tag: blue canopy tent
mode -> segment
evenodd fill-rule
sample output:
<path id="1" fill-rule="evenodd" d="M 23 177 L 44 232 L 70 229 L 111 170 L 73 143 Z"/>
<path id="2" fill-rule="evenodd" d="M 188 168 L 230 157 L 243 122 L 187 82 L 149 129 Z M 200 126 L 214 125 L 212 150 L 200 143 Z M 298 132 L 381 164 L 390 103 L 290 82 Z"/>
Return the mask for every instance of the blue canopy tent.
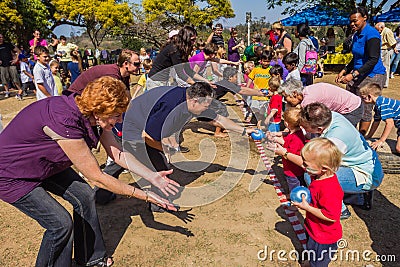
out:
<path id="1" fill-rule="evenodd" d="M 374 22 L 400 22 L 400 7 L 393 9 L 380 15 L 374 17 Z"/>
<path id="2" fill-rule="evenodd" d="M 316 6 L 295 14 L 285 19 L 281 20 L 282 25 L 287 26 L 295 26 L 299 24 L 308 22 L 308 26 L 328 26 L 349 25 L 349 16 L 334 8 L 329 8 L 321 6 Z"/>

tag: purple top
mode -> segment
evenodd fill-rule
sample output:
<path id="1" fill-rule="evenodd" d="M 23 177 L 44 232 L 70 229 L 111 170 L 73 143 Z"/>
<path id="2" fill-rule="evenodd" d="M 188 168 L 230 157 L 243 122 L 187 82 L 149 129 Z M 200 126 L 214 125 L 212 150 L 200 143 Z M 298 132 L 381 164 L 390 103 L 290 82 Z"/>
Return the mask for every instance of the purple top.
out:
<path id="1" fill-rule="evenodd" d="M 205 69 L 207 62 L 206 64 L 205 56 L 204 52 L 200 52 L 200 53 L 195 55 L 190 58 L 189 57 L 189 61 L 191 69 L 195 69 L 194 68 L 197 64 L 200 68 L 199 73 L 202 73 Z"/>
<path id="2" fill-rule="evenodd" d="M 79 110 L 74 99 L 74 95 L 67 96 L 51 97 L 36 102 L 23 109 L 9 124 L 0 135 L 0 199 L 9 203 L 13 203 L 40 185 L 43 180 L 66 169 L 73 164 L 57 143 L 42 130 L 46 125 L 57 134 L 66 139 L 84 139 L 90 148 L 95 148 L 99 140 L 95 134 L 90 124 L 89 119 L 85 118 Z"/>
<path id="3" fill-rule="evenodd" d="M 80 74 L 67 90 L 70 92 L 81 94 L 82 92 L 88 84 L 96 79 L 100 78 L 104 76 L 110 76 L 117 79 L 122 81 L 125 85 L 128 90 L 129 88 L 129 76 L 125 77 L 121 77 L 120 69 L 117 64 L 106 64 L 104 65 L 98 65 L 94 66 Z"/>
<path id="4" fill-rule="evenodd" d="M 237 44 L 234 37 L 233 39 L 233 37 L 228 40 L 228 60 L 234 62 L 238 62 L 240 60 L 240 56 L 238 50 L 238 49 L 233 50 L 232 47 L 236 46 Z"/>
<path id="5" fill-rule="evenodd" d="M 284 64 L 281 60 L 282 59 L 279 59 L 275 60 L 277 61 L 273 60 L 270 62 L 270 66 L 279 65 L 283 68 L 283 78 L 282 76 L 283 81 L 285 81 L 287 76 L 289 73 L 289 72 L 286 68 Z"/>

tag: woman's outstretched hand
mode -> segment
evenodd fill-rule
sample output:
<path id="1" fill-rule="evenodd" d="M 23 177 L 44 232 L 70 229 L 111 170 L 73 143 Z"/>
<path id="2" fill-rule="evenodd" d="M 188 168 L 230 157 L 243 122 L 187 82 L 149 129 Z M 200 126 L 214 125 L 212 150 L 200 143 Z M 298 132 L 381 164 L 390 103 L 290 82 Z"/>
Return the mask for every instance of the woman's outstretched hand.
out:
<path id="1" fill-rule="evenodd" d="M 176 211 L 178 210 L 176 206 L 167 200 L 161 197 L 155 193 L 150 191 L 147 191 L 146 193 L 148 198 L 147 201 L 152 203 L 158 206 L 171 211 Z"/>
<path id="2" fill-rule="evenodd" d="M 180 187 L 180 184 L 168 178 L 167 175 L 171 174 L 173 171 L 172 169 L 167 171 L 162 171 L 155 173 L 156 177 L 150 181 L 153 185 L 160 189 L 166 196 L 169 196 L 170 194 L 174 195 L 179 191 L 178 187 Z"/>

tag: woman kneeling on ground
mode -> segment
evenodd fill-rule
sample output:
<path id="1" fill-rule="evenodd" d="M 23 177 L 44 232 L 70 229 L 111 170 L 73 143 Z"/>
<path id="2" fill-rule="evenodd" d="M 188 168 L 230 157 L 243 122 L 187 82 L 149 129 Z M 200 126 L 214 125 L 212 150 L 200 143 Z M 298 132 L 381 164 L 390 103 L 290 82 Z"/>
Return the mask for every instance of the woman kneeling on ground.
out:
<path id="1" fill-rule="evenodd" d="M 74 257 L 77 264 L 87 266 L 111 266 L 113 262 L 111 257 L 107 257 L 105 246 L 95 206 L 95 193 L 88 183 L 71 168 L 72 164 L 94 185 L 122 195 L 130 196 L 145 200 L 167 209 L 176 210 L 174 206 L 154 193 L 146 192 L 122 182 L 102 172 L 91 150 L 100 141 L 108 154 L 116 163 L 127 169 L 127 161 L 130 166 L 135 166 L 134 172 L 147 179 L 156 180 L 160 179 L 171 185 L 172 194 L 178 184 L 165 177 L 173 171 L 152 172 L 128 153 L 122 152 L 112 133 L 112 129 L 116 123 L 122 121 L 122 115 L 129 103 L 124 84 L 120 81 L 110 77 L 103 77 L 88 84 L 81 96 L 75 95 L 56 97 L 50 97 L 34 103 L 25 108 L 9 123 L 0 136 L 0 198 L 37 221 L 45 230 L 36 261 L 36 266 L 72 266 L 72 247 L 74 247 Z M 73 220 L 69 213 L 49 192 L 59 196 L 73 205 Z"/>

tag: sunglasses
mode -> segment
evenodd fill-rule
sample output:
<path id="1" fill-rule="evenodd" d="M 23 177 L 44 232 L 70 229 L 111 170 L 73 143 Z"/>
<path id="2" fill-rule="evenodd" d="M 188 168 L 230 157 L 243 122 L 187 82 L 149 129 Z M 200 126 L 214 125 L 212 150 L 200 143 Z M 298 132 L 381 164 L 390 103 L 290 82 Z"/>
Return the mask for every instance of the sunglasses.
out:
<path id="1" fill-rule="evenodd" d="M 134 62 L 126 61 L 132 64 L 136 67 L 140 67 L 141 63 L 140 61 L 136 61 Z"/>

